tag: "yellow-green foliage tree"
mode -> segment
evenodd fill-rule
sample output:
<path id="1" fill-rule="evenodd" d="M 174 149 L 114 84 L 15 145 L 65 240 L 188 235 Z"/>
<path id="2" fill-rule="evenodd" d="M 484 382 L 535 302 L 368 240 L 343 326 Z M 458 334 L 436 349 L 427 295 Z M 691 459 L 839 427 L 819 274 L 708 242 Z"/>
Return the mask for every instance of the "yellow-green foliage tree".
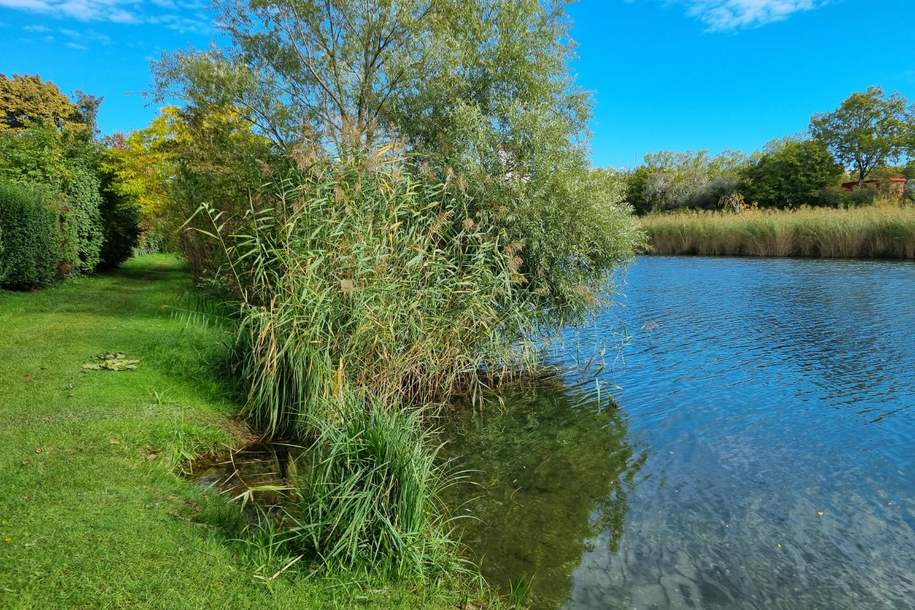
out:
<path id="1" fill-rule="evenodd" d="M 116 178 L 112 186 L 118 193 L 137 200 L 143 223 L 168 245 L 184 242 L 186 252 L 190 257 L 200 241 L 195 235 L 180 230 L 201 204 L 209 204 L 223 209 L 245 204 L 251 188 L 256 188 L 264 178 L 265 160 L 270 158 L 271 148 L 267 140 L 255 134 L 241 111 L 229 103 L 201 108 L 196 107 L 183 110 L 173 106 L 165 106 L 147 128 L 131 133 L 118 148 L 112 148 L 109 166 Z"/>
<path id="2" fill-rule="evenodd" d="M 64 95 L 56 85 L 37 76 L 0 76 L 0 178 L 13 182 L 27 184 L 44 192 L 41 204 L 53 207 L 59 219 L 59 257 L 57 269 L 59 275 L 92 272 L 99 263 L 104 234 L 100 212 L 102 201 L 99 162 L 101 147 L 95 138 L 95 115 L 101 99 L 78 93 L 74 102 Z"/>
<path id="3" fill-rule="evenodd" d="M 81 132 L 94 130 L 95 115 L 101 99 L 78 92 L 74 103 L 52 82 L 43 80 L 37 75 L 14 75 L 10 78 L 0 73 L 0 130 L 9 129 L 24 129 L 38 125 L 53 125 L 66 131 Z"/>
<path id="4" fill-rule="evenodd" d="M 176 107 L 164 107 L 147 128 L 132 132 L 116 147 L 112 147 L 107 165 L 115 176 L 114 188 L 123 195 L 132 197 L 136 201 L 146 225 L 157 228 L 165 216 L 168 203 L 168 187 L 176 172 L 176 150 L 182 135 L 186 130 Z"/>

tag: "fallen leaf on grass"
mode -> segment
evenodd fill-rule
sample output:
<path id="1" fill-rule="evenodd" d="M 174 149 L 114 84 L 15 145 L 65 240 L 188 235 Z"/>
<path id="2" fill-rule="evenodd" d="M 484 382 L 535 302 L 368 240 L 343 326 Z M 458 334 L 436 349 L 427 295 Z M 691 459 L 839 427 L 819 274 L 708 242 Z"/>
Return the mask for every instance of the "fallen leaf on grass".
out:
<path id="1" fill-rule="evenodd" d="M 96 355 L 96 362 L 89 362 L 82 365 L 82 370 L 99 370 L 122 371 L 136 369 L 140 361 L 137 359 L 127 359 L 124 353 L 105 353 Z"/>
<path id="2" fill-rule="evenodd" d="M 120 445 L 121 443 L 121 441 L 117 439 L 113 438 L 110 438 L 108 442 L 112 445 Z"/>
<path id="3" fill-rule="evenodd" d="M 151 453 L 147 455 L 147 460 L 154 460 L 157 458 L 158 454 L 154 453 Z"/>

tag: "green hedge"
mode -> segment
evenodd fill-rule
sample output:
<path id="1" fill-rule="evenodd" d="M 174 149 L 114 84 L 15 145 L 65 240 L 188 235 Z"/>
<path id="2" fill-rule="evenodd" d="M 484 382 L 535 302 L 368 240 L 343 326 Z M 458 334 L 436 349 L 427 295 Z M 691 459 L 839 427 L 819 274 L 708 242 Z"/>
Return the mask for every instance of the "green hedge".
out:
<path id="1" fill-rule="evenodd" d="M 0 183 L 0 251 L 0 285 L 7 288 L 26 289 L 45 285 L 54 280 L 57 263 L 59 259 L 58 248 L 59 241 L 56 214 L 46 203 L 40 192 L 18 184 Z"/>
<path id="2" fill-rule="evenodd" d="M 62 271 L 76 274 L 91 273 L 98 266 L 104 238 L 104 232 L 100 209 L 103 202 L 100 190 L 102 186 L 96 173 L 88 168 L 75 166 L 66 186 L 65 201 L 63 206 L 62 264 Z"/>

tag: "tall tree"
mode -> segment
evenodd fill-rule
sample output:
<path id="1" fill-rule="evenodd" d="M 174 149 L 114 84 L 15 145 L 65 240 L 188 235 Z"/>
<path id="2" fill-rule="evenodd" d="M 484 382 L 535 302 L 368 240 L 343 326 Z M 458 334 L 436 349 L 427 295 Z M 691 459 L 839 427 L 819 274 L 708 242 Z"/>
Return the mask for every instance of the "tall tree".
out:
<path id="1" fill-rule="evenodd" d="M 853 169 L 859 183 L 863 183 L 869 173 L 875 168 L 898 159 L 912 144 L 912 113 L 907 109 L 905 98 L 898 94 L 885 95 L 880 87 L 870 87 L 864 93 L 856 92 L 844 101 L 835 112 L 815 115 L 810 124 L 810 131 L 813 138 L 823 143 L 843 166 Z"/>
<path id="2" fill-rule="evenodd" d="M 608 268 L 629 254 L 634 236 L 626 207 L 598 187 L 587 158 L 588 96 L 575 86 L 567 65 L 573 52 L 564 0 L 361 0 L 353 3 L 330 0 L 220 0 L 223 26 L 231 43 L 225 50 L 172 55 L 157 65 L 161 92 L 186 99 L 189 108 L 228 105 L 241 110 L 257 131 L 305 167 L 312 158 L 356 155 L 386 145 L 422 161 L 422 167 L 470 194 L 476 213 L 497 225 L 520 251 L 519 270 L 533 295 L 551 295 L 539 310 L 582 311 L 591 289 L 602 290 Z"/>
<path id="3" fill-rule="evenodd" d="M 95 117 L 101 98 L 78 92 L 75 104 L 52 82 L 43 80 L 37 75 L 14 75 L 10 78 L 0 73 L 0 129 L 21 129 L 33 126 L 50 126 L 73 131 L 94 131 Z"/>

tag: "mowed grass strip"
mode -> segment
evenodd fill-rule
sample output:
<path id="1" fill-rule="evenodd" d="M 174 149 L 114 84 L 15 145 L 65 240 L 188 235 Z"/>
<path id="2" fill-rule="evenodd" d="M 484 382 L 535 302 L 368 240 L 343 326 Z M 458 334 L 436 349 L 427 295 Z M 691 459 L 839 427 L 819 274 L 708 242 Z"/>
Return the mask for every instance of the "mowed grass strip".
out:
<path id="1" fill-rule="evenodd" d="M 180 260 L 167 255 L 151 255 L 130 261 L 118 272 L 74 280 L 39 293 L 0 292 L 0 608 L 197 608 L 456 607 L 464 597 L 458 585 L 430 590 L 331 575 L 315 578 L 299 565 L 272 579 L 289 558 L 271 556 L 243 539 L 238 507 L 180 476 L 180 465 L 191 456 L 236 446 L 244 441 L 243 427 L 231 418 L 239 409 L 223 372 L 227 334 L 217 326 L 188 324 L 175 315 L 192 286 Z M 97 354 L 119 352 L 140 362 L 134 371 L 83 370 L 82 364 L 96 362 Z"/>

